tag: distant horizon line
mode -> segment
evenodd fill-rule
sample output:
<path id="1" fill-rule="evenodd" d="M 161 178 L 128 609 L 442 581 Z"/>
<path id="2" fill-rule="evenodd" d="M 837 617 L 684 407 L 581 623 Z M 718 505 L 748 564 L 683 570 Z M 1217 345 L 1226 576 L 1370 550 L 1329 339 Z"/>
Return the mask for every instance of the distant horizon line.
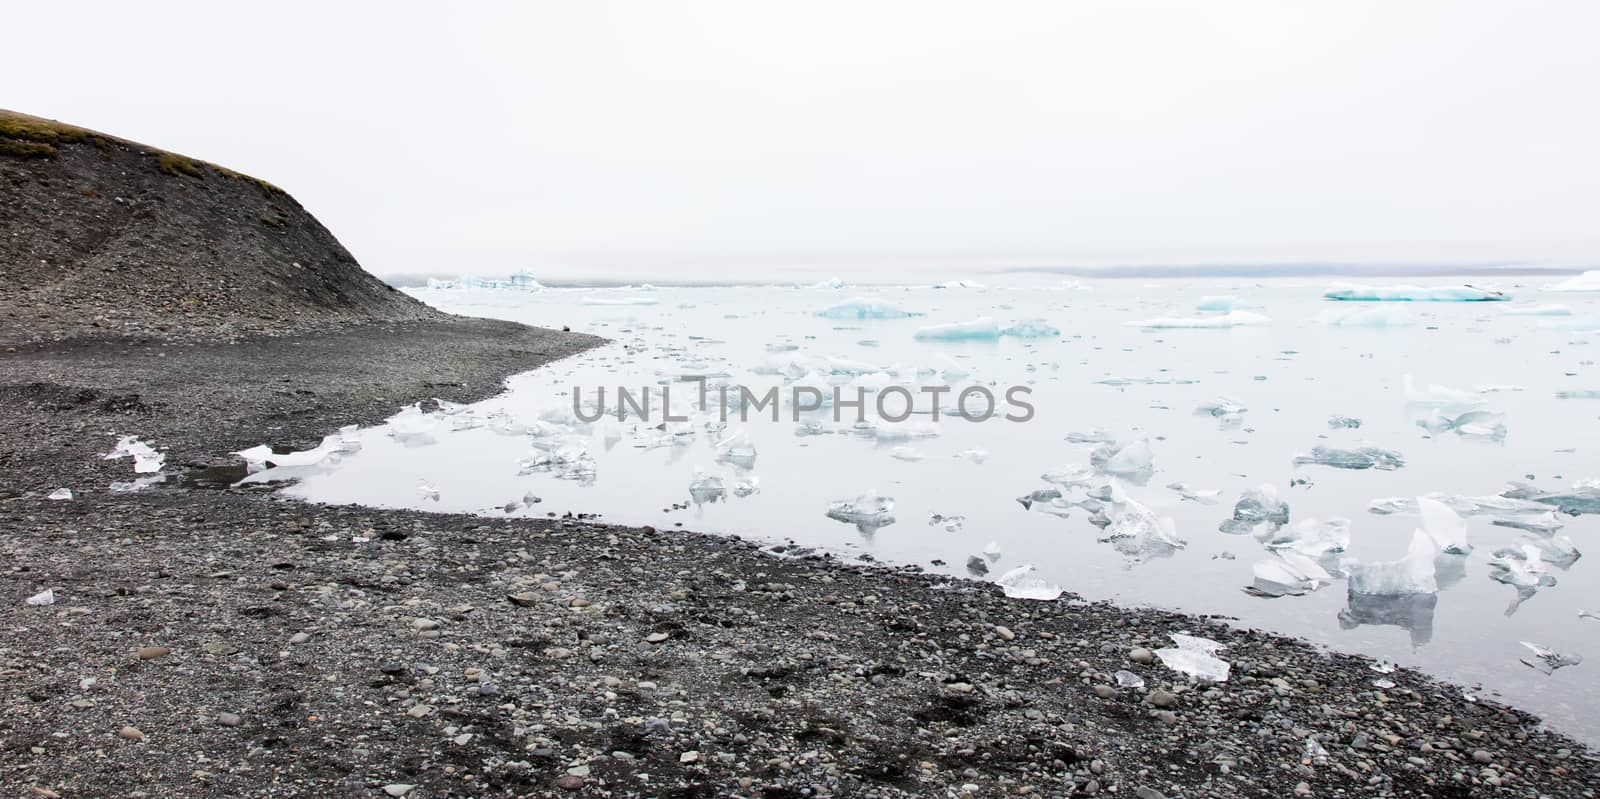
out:
<path id="1" fill-rule="evenodd" d="M 1577 275 L 1600 266 L 1540 266 L 1514 262 L 1426 264 L 1321 262 L 1308 261 L 1261 264 L 1128 264 L 1105 266 L 1040 266 L 1002 267 L 974 270 L 971 274 L 982 277 L 1024 274 L 1103 279 L 1171 278 L 1364 277 L 1436 277 L 1555 276 Z M 669 277 L 642 279 L 600 277 L 589 279 L 538 278 L 539 284 L 553 288 L 605 288 L 644 284 L 681 287 L 725 286 L 769 286 L 801 281 L 757 281 L 730 279 Z M 453 280 L 463 276 L 505 277 L 488 271 L 476 273 L 462 270 L 453 274 L 442 272 L 406 272 L 375 276 L 396 288 L 425 286 L 429 279 Z M 850 285 L 877 286 L 909 285 L 904 280 L 868 279 L 846 282 Z M 834 276 L 833 272 L 818 270 L 811 274 Z"/>

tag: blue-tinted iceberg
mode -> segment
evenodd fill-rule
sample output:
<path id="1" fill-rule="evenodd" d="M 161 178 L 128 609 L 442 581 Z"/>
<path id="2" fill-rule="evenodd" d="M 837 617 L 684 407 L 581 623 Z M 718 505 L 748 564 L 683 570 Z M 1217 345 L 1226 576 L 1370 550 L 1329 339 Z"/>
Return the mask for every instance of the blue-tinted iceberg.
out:
<path id="1" fill-rule="evenodd" d="M 1202 296 L 1195 309 L 1199 311 L 1224 312 L 1245 309 L 1259 308 L 1259 306 L 1245 301 L 1235 296 L 1208 296 Z"/>
<path id="2" fill-rule="evenodd" d="M 1323 295 L 1327 300 L 1370 302 L 1456 302 L 1509 301 L 1511 296 L 1501 291 L 1467 285 L 1426 287 L 1409 285 L 1395 285 L 1383 286 L 1337 283 L 1329 286 Z"/>
<path id="3" fill-rule="evenodd" d="M 1062 332 L 1043 319 L 1029 319 L 1019 321 L 1003 329 L 1000 335 L 1022 338 L 1048 338 L 1060 336 Z"/>
<path id="4" fill-rule="evenodd" d="M 980 317 L 969 321 L 928 326 L 920 328 L 914 333 L 914 338 L 921 340 L 973 340 L 996 339 L 1001 335 L 1000 329 L 995 319 L 991 317 Z"/>
<path id="5" fill-rule="evenodd" d="M 858 297 L 836 304 L 817 312 L 818 317 L 841 320 L 894 319 L 922 315 L 918 313 L 906 311 L 886 301 L 875 299 Z"/>

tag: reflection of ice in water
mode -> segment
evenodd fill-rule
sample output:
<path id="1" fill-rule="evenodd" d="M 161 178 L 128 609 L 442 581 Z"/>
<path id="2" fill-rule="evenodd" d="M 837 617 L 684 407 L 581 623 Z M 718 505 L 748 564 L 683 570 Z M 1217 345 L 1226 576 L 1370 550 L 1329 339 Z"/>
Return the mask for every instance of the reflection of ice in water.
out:
<path id="1" fill-rule="evenodd" d="M 1399 627 L 1409 632 L 1411 644 L 1416 648 L 1425 645 L 1432 641 L 1435 611 L 1439 597 L 1433 593 L 1386 596 L 1359 594 L 1351 591 L 1347 597 L 1347 607 L 1339 611 L 1338 620 L 1342 629 L 1350 630 L 1365 625 L 1378 625 Z"/>

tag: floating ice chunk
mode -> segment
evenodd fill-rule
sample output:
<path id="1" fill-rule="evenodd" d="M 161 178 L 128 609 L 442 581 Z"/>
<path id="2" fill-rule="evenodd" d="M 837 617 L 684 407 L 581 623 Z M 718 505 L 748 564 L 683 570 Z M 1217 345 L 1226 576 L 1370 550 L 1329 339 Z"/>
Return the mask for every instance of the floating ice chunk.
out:
<path id="1" fill-rule="evenodd" d="M 53 589 L 47 589 L 44 591 L 28 597 L 24 603 L 29 606 L 36 606 L 40 607 L 53 605 L 55 600 Z"/>
<path id="2" fill-rule="evenodd" d="M 1543 565 L 1539 550 L 1530 544 L 1524 543 L 1517 546 L 1497 549 L 1487 564 L 1490 579 L 1514 587 L 1518 592 L 1504 614 L 1511 616 L 1522 603 L 1533 596 L 1542 588 L 1551 587 L 1557 584 L 1556 578 L 1548 573 Z"/>
<path id="3" fill-rule="evenodd" d="M 1570 537 L 1564 535 L 1554 534 L 1552 535 L 1526 535 L 1521 540 L 1524 546 L 1530 546 L 1537 550 L 1541 561 L 1562 569 L 1567 569 L 1581 558 L 1581 554 Z"/>
<path id="4" fill-rule="evenodd" d="M 1238 418 L 1248 410 L 1239 400 L 1227 397 L 1219 397 L 1201 404 L 1196 409 L 1196 415 L 1207 415 L 1222 419 Z"/>
<path id="5" fill-rule="evenodd" d="M 1582 655 L 1559 653 L 1541 645 L 1523 640 L 1520 644 L 1532 652 L 1531 657 L 1522 658 L 1521 662 L 1535 669 L 1548 676 L 1560 668 L 1581 664 L 1583 660 Z"/>
<path id="6" fill-rule="evenodd" d="M 1600 399 L 1600 389 L 1569 389 L 1557 391 L 1554 396 L 1558 399 Z"/>
<path id="7" fill-rule="evenodd" d="M 104 455 L 103 458 L 109 460 L 132 457 L 134 461 L 134 473 L 139 474 L 151 474 L 161 471 L 164 465 L 165 455 L 140 440 L 137 436 L 129 435 L 120 438 L 111 452 Z"/>
<path id="8" fill-rule="evenodd" d="M 1431 539 L 1422 530 L 1415 530 L 1406 555 L 1397 561 L 1364 563 L 1352 558 L 1346 560 L 1343 567 L 1349 576 L 1349 593 L 1376 596 L 1397 596 L 1434 593 L 1438 590 L 1435 571 L 1436 550 Z"/>
<path id="9" fill-rule="evenodd" d="M 1562 512 L 1572 515 L 1591 514 L 1600 513 L 1600 480 L 1579 480 L 1570 491 L 1560 492 L 1546 492 L 1526 484 L 1514 484 L 1502 493 L 1502 497 L 1527 500 L 1553 507 Z"/>
<path id="10" fill-rule="evenodd" d="M 1253 565 L 1254 583 L 1245 590 L 1258 596 L 1275 597 L 1289 595 L 1300 595 L 1314 591 L 1332 581 L 1332 576 L 1313 559 L 1292 550 L 1282 550 Z"/>
<path id="11" fill-rule="evenodd" d="M 1271 484 L 1263 484 L 1255 489 L 1244 491 L 1235 506 L 1232 517 L 1219 525 L 1219 530 L 1227 534 L 1236 535 L 1275 530 L 1289 521 L 1290 511 L 1288 504 L 1279 498 L 1276 487 Z"/>
<path id="12" fill-rule="evenodd" d="M 338 456 L 345 451 L 345 441 L 341 435 L 335 434 L 324 437 L 321 443 L 312 449 L 281 454 L 273 451 L 270 446 L 264 444 L 231 453 L 245 460 L 249 470 L 254 472 L 271 467 L 301 468 L 317 465 L 331 458 L 333 462 L 337 462 Z"/>
<path id="13" fill-rule="evenodd" d="M 1270 534 L 1262 543 L 1267 549 L 1279 552 L 1292 552 L 1318 560 L 1346 551 L 1350 543 L 1350 520 L 1342 518 L 1332 518 L 1325 521 L 1311 518 L 1302 520 L 1291 526 L 1283 527 Z"/>
<path id="14" fill-rule="evenodd" d="M 1153 474 L 1153 454 L 1147 439 L 1140 438 L 1125 443 L 1117 442 L 1103 444 L 1095 448 L 1090 455 L 1090 465 L 1101 473 L 1120 477 L 1141 484 L 1147 481 Z"/>
<path id="15" fill-rule="evenodd" d="M 759 476 L 752 475 L 736 481 L 732 490 L 734 496 L 740 498 L 744 498 L 760 492 L 760 480 Z"/>
<path id="16" fill-rule="evenodd" d="M 386 435 L 407 447 L 427 446 L 436 443 L 434 433 L 437 428 L 437 422 L 422 411 L 418 405 L 414 404 L 405 408 L 387 423 Z"/>
<path id="17" fill-rule="evenodd" d="M 1260 306 L 1245 301 L 1238 297 L 1229 295 L 1210 295 L 1202 297 L 1195 307 L 1197 311 L 1225 312 L 1244 309 L 1258 308 Z"/>
<path id="18" fill-rule="evenodd" d="M 965 322 L 951 323 L 922 327 L 915 331 L 914 338 L 920 340 L 973 340 L 996 339 L 1001 335 L 999 326 L 994 318 L 985 316 Z"/>
<path id="19" fill-rule="evenodd" d="M 1178 537 L 1174 520 L 1169 517 L 1159 517 L 1149 508 L 1127 497 L 1123 497 L 1106 529 L 1106 537 L 1102 540 L 1110 543 L 1120 553 L 1136 561 L 1168 556 L 1185 547 L 1187 543 Z"/>
<path id="20" fill-rule="evenodd" d="M 1406 307 L 1372 307 L 1370 308 L 1351 308 L 1329 309 L 1321 313 L 1318 318 L 1327 325 L 1337 327 L 1385 328 L 1413 326 L 1415 321 Z"/>
<path id="21" fill-rule="evenodd" d="M 1548 291 L 1569 292 L 1600 292 L 1600 270 L 1590 270 L 1561 282 L 1545 286 L 1544 290 Z"/>
<path id="22" fill-rule="evenodd" d="M 741 469 L 752 469 L 757 457 L 757 452 L 747 433 L 743 430 L 739 430 L 716 444 L 716 459 L 720 462 L 730 463 Z"/>
<path id="23" fill-rule="evenodd" d="M 1166 487 L 1178 493 L 1181 500 L 1192 501 L 1202 504 L 1209 505 L 1218 503 L 1221 492 L 1221 489 L 1197 489 L 1180 482 L 1173 482 Z"/>
<path id="24" fill-rule="evenodd" d="M 439 489 L 431 485 L 424 479 L 419 479 L 418 486 L 418 492 L 422 499 L 435 502 L 440 501 L 440 493 Z"/>
<path id="25" fill-rule="evenodd" d="M 71 489 L 65 487 L 56 489 L 48 494 L 45 499 L 57 501 L 70 500 L 74 499 L 74 495 Z"/>
<path id="26" fill-rule="evenodd" d="M 1144 688 L 1146 684 L 1144 679 L 1138 675 L 1130 671 L 1124 670 L 1120 670 L 1114 673 L 1114 679 L 1118 687 L 1136 690 Z"/>
<path id="27" fill-rule="evenodd" d="M 652 297 L 608 297 L 586 296 L 581 299 L 581 304 L 591 306 L 645 306 L 656 305 L 659 301 Z"/>
<path id="28" fill-rule="evenodd" d="M 1089 443 L 1112 443 L 1117 439 L 1109 432 L 1098 427 L 1086 432 L 1070 432 L 1064 437 L 1067 442 L 1080 444 Z"/>
<path id="29" fill-rule="evenodd" d="M 1442 503 L 1462 516 L 1495 514 L 1534 515 L 1549 513 L 1549 506 L 1524 499 L 1509 498 L 1504 496 L 1476 496 L 1450 495 L 1434 492 L 1425 496 Z M 1397 513 L 1419 513 L 1416 497 L 1392 497 L 1375 500 L 1369 503 L 1368 511 L 1375 514 L 1386 515 Z"/>
<path id="30" fill-rule="evenodd" d="M 975 464 L 981 464 L 986 461 L 990 454 L 987 450 L 975 447 L 956 453 L 955 457 L 968 460 Z"/>
<path id="31" fill-rule="evenodd" d="M 960 515 L 943 515 L 935 513 L 931 515 L 928 524 L 931 526 L 936 526 L 941 527 L 949 532 L 957 532 L 962 529 L 967 517 Z"/>
<path id="32" fill-rule="evenodd" d="M 813 284 L 808 288 L 819 289 L 841 289 L 846 287 L 846 283 L 839 277 L 836 276 Z"/>
<path id="33" fill-rule="evenodd" d="M 696 505 L 700 505 L 717 502 L 725 499 L 726 491 L 722 478 L 707 474 L 702 467 L 696 467 L 691 481 L 689 485 L 689 492 L 692 500 Z"/>
<path id="34" fill-rule="evenodd" d="M 832 432 L 821 421 L 813 420 L 807 420 L 796 425 L 795 432 L 795 436 L 808 436 L 825 435 Z"/>
<path id="35" fill-rule="evenodd" d="M 1043 319 L 1027 319 L 1018 321 L 1011 325 L 1001 330 L 1000 335 L 1020 338 L 1053 338 L 1061 335 L 1061 331 Z"/>
<path id="36" fill-rule="evenodd" d="M 895 522 L 892 512 L 894 505 L 894 499 L 879 494 L 874 490 L 869 490 L 855 499 L 835 501 L 829 504 L 826 515 L 838 521 L 854 524 L 863 532 L 870 532 Z"/>
<path id="37" fill-rule="evenodd" d="M 1016 499 L 1025 509 L 1031 510 L 1035 504 L 1057 501 L 1062 499 L 1062 494 L 1058 489 L 1048 488 L 1044 489 L 1037 489 Z"/>
<path id="38" fill-rule="evenodd" d="M 1504 439 L 1507 433 L 1503 414 L 1485 410 L 1471 410 L 1461 413 L 1447 413 L 1438 408 L 1433 408 L 1426 418 L 1417 420 L 1417 425 L 1436 435 L 1452 431 L 1463 437 L 1496 440 Z"/>
<path id="39" fill-rule="evenodd" d="M 1020 566 L 1001 575 L 996 581 L 1007 597 L 1045 601 L 1051 601 L 1059 598 L 1063 591 L 1060 587 L 1046 581 L 1031 564 Z"/>
<path id="40" fill-rule="evenodd" d="M 840 320 L 895 319 L 922 315 L 906 311 L 884 300 L 859 297 L 841 302 L 817 312 L 818 317 Z"/>
<path id="41" fill-rule="evenodd" d="M 1328 421 L 1328 425 L 1330 429 L 1359 429 L 1362 425 L 1362 419 L 1348 416 L 1334 415 Z"/>
<path id="42" fill-rule="evenodd" d="M 1426 287 L 1407 285 L 1392 285 L 1384 286 L 1338 283 L 1329 286 L 1323 295 L 1325 299 L 1339 301 L 1380 302 L 1456 302 L 1507 301 L 1511 299 L 1510 295 L 1500 291 L 1468 285 Z"/>
<path id="43" fill-rule="evenodd" d="M 1001 556 L 1001 549 L 999 543 L 995 541 L 991 541 L 985 547 L 983 551 L 984 556 L 992 562 L 998 560 Z"/>
<path id="44" fill-rule="evenodd" d="M 1573 313 L 1570 307 L 1560 304 L 1544 304 L 1540 305 L 1513 307 L 1505 309 L 1504 314 L 1510 316 L 1569 316 Z"/>
<path id="45" fill-rule="evenodd" d="M 910 462 L 922 461 L 926 457 L 922 452 L 910 446 L 901 445 L 892 448 L 890 454 L 894 459 Z"/>
<path id="46" fill-rule="evenodd" d="M 1073 465 L 1054 469 L 1041 475 L 1041 479 L 1047 482 L 1065 487 L 1086 486 L 1093 482 L 1096 478 L 1097 473 L 1089 467 Z"/>
<path id="47" fill-rule="evenodd" d="M 1522 530 L 1543 536 L 1553 536 L 1564 528 L 1565 524 L 1558 519 L 1554 511 L 1549 511 L 1530 518 L 1496 518 L 1491 520 L 1491 525 Z"/>
<path id="48" fill-rule="evenodd" d="M 1394 470 L 1403 467 L 1405 463 L 1403 456 L 1397 452 L 1370 445 L 1349 449 L 1336 448 L 1318 445 L 1309 452 L 1298 455 L 1292 460 L 1295 465 L 1324 465 L 1336 468 L 1355 470 L 1373 469 L 1384 470 Z"/>
<path id="49" fill-rule="evenodd" d="M 1231 664 L 1215 656 L 1225 646 L 1213 640 L 1181 634 L 1171 634 L 1176 647 L 1157 649 L 1154 653 L 1166 667 L 1202 681 L 1213 682 L 1227 682 Z"/>
<path id="50" fill-rule="evenodd" d="M 1430 497 L 1422 496 L 1416 500 L 1421 519 L 1421 531 L 1428 535 L 1438 550 L 1444 553 L 1464 555 L 1472 552 L 1472 546 L 1468 540 L 1466 523 L 1457 513 L 1444 503 Z"/>
<path id="51" fill-rule="evenodd" d="M 1245 326 L 1258 326 L 1270 324 L 1272 319 L 1264 315 L 1248 311 L 1232 311 L 1221 315 L 1190 317 L 1163 317 L 1127 322 L 1125 326 L 1149 329 L 1224 329 Z"/>

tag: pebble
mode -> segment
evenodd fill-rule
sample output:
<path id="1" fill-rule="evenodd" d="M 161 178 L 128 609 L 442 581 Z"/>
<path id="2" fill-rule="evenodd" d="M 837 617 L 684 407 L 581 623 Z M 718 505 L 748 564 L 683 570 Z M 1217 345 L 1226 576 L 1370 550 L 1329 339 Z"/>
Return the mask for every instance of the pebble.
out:
<path id="1" fill-rule="evenodd" d="M 159 646 L 149 646 L 140 648 L 137 652 L 138 659 L 143 660 L 151 660 L 161 658 L 171 653 L 170 648 Z"/>
<path id="2" fill-rule="evenodd" d="M 561 777 L 556 781 L 556 786 L 564 790 L 576 790 L 580 788 L 585 784 L 585 780 L 579 776 L 569 774 Z"/>
<path id="3" fill-rule="evenodd" d="M 229 727 L 237 727 L 241 725 L 242 721 L 241 717 L 233 713 L 227 712 L 222 712 L 217 715 L 216 720 L 220 726 Z"/>
<path id="4" fill-rule="evenodd" d="M 1146 648 L 1138 647 L 1130 650 L 1127 657 L 1132 662 L 1140 664 L 1149 665 L 1154 663 L 1155 657 L 1152 651 Z"/>
<path id="5" fill-rule="evenodd" d="M 1472 756 L 1475 762 L 1482 764 L 1488 764 L 1493 761 L 1493 757 L 1491 753 L 1483 749 L 1479 749 L 1474 752 Z"/>
<path id="6" fill-rule="evenodd" d="M 1000 626 L 996 625 L 994 629 L 995 633 L 1002 639 L 1007 641 L 1011 641 L 1015 639 L 1015 633 L 1006 626 Z"/>
<path id="7" fill-rule="evenodd" d="M 390 797 L 404 797 L 414 790 L 415 785 L 409 784 L 400 784 L 390 784 L 383 787 L 383 791 Z"/>
<path id="8" fill-rule="evenodd" d="M 1173 694 L 1164 690 L 1158 689 L 1148 694 L 1144 700 L 1146 703 L 1159 708 L 1171 707 L 1177 703 L 1177 697 Z"/>
<path id="9" fill-rule="evenodd" d="M 144 741 L 146 737 L 144 733 L 136 727 L 130 725 L 121 727 L 118 733 L 120 737 L 132 741 Z"/>
<path id="10" fill-rule="evenodd" d="M 441 626 L 439 621 L 426 618 L 417 618 L 412 621 L 411 625 L 415 630 L 423 632 L 437 630 Z"/>
<path id="11" fill-rule="evenodd" d="M 655 632 L 648 635 L 644 640 L 648 643 L 655 644 L 663 642 L 669 639 L 670 636 L 666 633 L 662 632 Z"/>
<path id="12" fill-rule="evenodd" d="M 685 764 L 698 762 L 701 754 L 697 751 L 691 750 L 682 753 L 679 758 L 679 762 Z"/>
<path id="13" fill-rule="evenodd" d="M 289 639 L 289 644 L 302 644 L 309 640 L 310 636 L 304 632 L 298 632 Z"/>

